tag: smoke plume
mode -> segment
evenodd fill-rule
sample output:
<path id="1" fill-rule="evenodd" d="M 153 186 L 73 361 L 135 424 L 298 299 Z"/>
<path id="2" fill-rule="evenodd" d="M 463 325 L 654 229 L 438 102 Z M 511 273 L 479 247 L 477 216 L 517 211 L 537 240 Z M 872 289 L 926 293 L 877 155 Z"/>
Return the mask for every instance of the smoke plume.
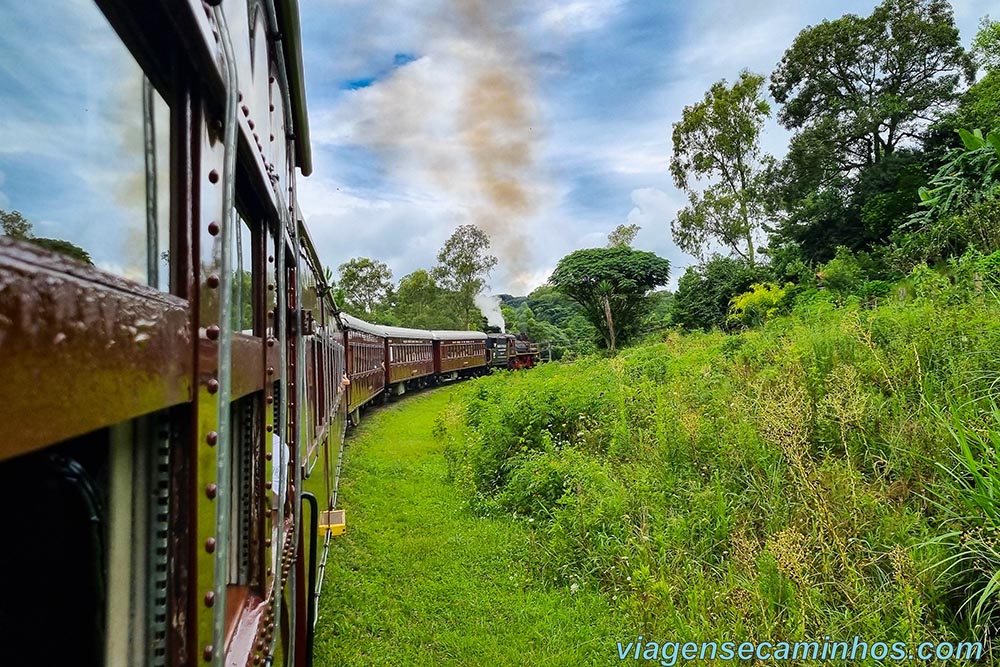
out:
<path id="1" fill-rule="evenodd" d="M 490 325 L 499 327 L 501 332 L 505 332 L 505 322 L 500 307 L 501 301 L 499 297 L 490 295 L 480 294 L 475 297 L 475 305 L 480 309 Z"/>
<path id="2" fill-rule="evenodd" d="M 528 52 L 514 25 L 521 2 L 500 3 L 489 0 L 440 0 L 439 4 L 419 15 L 428 50 L 371 86 L 356 92 L 356 115 L 351 122 L 353 139 L 380 154 L 388 170 L 397 178 L 455 202 L 456 217 L 451 227 L 472 222 L 484 230 L 491 238 L 491 251 L 499 257 L 502 268 L 516 282 L 527 283 L 529 247 L 525 227 L 538 208 L 539 190 L 535 162 L 539 138 L 533 71 L 521 54 Z"/>

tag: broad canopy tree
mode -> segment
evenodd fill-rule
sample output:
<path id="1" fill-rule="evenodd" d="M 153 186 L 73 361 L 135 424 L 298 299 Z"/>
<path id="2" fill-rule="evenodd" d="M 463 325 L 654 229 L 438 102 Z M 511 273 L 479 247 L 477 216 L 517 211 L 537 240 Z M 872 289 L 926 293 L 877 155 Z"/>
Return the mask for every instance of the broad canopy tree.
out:
<path id="1" fill-rule="evenodd" d="M 809 187 L 821 186 L 840 173 L 853 173 L 876 164 L 903 144 L 920 139 L 931 117 L 954 100 L 961 76 L 970 81 L 974 73 L 973 61 L 962 47 L 950 4 L 945 0 L 884 0 L 867 18 L 850 14 L 802 30 L 771 76 L 770 91 L 777 102 L 783 105 L 778 117 L 783 127 L 799 131 L 792 139 L 788 157 L 802 174 L 811 174 Z"/>
<path id="2" fill-rule="evenodd" d="M 744 71 L 730 88 L 724 80 L 714 83 L 701 102 L 684 108 L 681 120 L 673 125 L 673 151 L 670 168 L 675 185 L 688 195 L 690 204 L 679 212 L 672 226 L 674 242 L 684 251 L 701 257 L 713 241 L 722 243 L 752 265 L 755 261 L 755 236 L 759 234 L 766 216 L 766 176 L 773 160 L 760 151 L 760 136 L 764 124 L 770 116 L 770 107 L 761 95 L 764 77 Z M 708 186 L 701 190 L 694 181 L 709 180 Z"/>
<path id="3" fill-rule="evenodd" d="M 647 308 L 647 293 L 655 287 L 665 285 L 669 279 L 669 261 L 649 252 L 639 251 L 623 246 L 578 250 L 561 259 L 548 282 L 581 306 L 585 317 L 600 333 L 606 346 L 612 350 L 636 335 Z"/>

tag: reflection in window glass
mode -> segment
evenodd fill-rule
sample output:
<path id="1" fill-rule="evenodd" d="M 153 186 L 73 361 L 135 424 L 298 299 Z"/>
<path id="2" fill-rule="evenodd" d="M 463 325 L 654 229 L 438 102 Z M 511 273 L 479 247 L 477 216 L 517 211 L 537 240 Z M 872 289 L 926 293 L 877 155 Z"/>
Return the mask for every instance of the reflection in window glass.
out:
<path id="1" fill-rule="evenodd" d="M 29 225 L 15 234 L 61 253 L 138 282 L 169 289 L 169 109 L 161 97 L 145 84 L 143 73 L 96 6 L 91 3 L 8 3 L 0 7 L 0 22 L 4 27 L 0 45 L 0 194 L 0 209 L 20 212 Z"/>
<path id="2" fill-rule="evenodd" d="M 254 313 L 253 302 L 252 255 L 252 235 L 248 224 L 242 215 L 238 213 L 232 236 L 232 250 L 231 254 L 233 271 L 233 281 L 232 286 L 233 292 L 231 305 L 234 331 L 238 331 L 246 334 L 253 334 Z"/>

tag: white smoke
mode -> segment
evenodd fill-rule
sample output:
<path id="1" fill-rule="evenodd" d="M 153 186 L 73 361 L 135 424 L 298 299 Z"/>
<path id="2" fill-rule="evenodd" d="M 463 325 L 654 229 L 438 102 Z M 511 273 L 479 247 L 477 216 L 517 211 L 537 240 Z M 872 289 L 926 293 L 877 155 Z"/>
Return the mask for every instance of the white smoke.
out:
<path id="1" fill-rule="evenodd" d="M 475 299 L 475 304 L 482 312 L 491 326 L 498 326 L 501 332 L 505 332 L 505 322 L 500 307 L 501 299 L 497 296 L 478 294 Z"/>

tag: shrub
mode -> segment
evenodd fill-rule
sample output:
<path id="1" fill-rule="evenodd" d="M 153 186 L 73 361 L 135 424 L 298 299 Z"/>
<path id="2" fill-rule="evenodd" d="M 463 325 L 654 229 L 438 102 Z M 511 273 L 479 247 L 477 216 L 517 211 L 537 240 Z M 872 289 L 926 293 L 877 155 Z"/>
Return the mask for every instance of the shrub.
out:
<path id="1" fill-rule="evenodd" d="M 748 326 L 758 326 L 780 314 L 786 307 L 786 289 L 771 283 L 757 283 L 752 285 L 750 291 L 734 297 L 731 301 L 730 313 L 726 321 Z"/>

